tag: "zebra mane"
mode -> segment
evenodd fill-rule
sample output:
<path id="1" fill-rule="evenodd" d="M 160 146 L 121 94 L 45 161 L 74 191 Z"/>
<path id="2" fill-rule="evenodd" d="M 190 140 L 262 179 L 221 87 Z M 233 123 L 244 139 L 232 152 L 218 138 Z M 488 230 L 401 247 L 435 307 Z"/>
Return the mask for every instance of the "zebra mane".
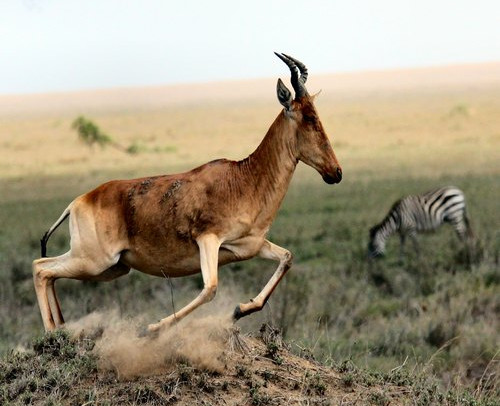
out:
<path id="1" fill-rule="evenodd" d="M 389 212 L 380 223 L 377 224 L 370 229 L 370 238 L 378 238 L 384 241 L 392 234 L 397 231 L 398 227 L 396 216 L 397 214 L 395 210 L 402 200 L 398 200 L 398 201 L 394 203 Z"/>
<path id="2" fill-rule="evenodd" d="M 370 238 L 374 237 L 377 232 L 380 228 L 381 227 L 381 223 L 380 223 L 373 226 L 369 229 L 369 234 Z"/>

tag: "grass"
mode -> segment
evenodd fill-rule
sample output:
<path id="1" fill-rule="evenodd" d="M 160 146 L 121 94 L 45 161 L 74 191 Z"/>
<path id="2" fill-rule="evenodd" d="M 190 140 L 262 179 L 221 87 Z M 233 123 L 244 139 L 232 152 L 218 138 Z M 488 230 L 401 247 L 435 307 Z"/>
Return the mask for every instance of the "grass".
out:
<path id="1" fill-rule="evenodd" d="M 37 337 L 32 344 L 33 351 L 19 353 L 11 352 L 1 361 L 0 376 L 0 404 L 60 404 L 62 400 L 66 398 L 68 392 L 83 379 L 97 379 L 97 365 L 96 358 L 90 352 L 93 346 L 93 341 L 88 339 L 72 341 L 67 332 L 60 331 L 43 336 Z M 82 393 L 79 401 L 83 403 L 88 400 L 88 394 Z"/>
<path id="2" fill-rule="evenodd" d="M 312 169 L 300 166 L 268 238 L 294 253 L 294 265 L 263 311 L 239 322 L 243 331 L 256 331 L 264 321 L 279 327 L 293 348 L 307 349 L 311 356 L 335 368 L 347 361 L 343 382 L 346 388 L 360 381 L 359 373 L 369 379 L 411 380 L 421 405 L 438 392 L 431 390 L 437 381 L 446 396 L 464 396 L 463 404 L 485 404 L 499 396 L 499 264 L 500 242 L 498 212 L 500 197 L 500 174 L 497 151 L 500 145 L 500 102 L 491 94 L 499 85 L 483 88 L 400 92 L 358 93 L 347 99 L 325 94 L 316 102 L 325 127 L 333 134 L 334 146 L 345 171 L 343 183 L 330 188 Z M 71 114 L 3 118 L 0 122 L 0 143 L 9 153 L 2 164 L 0 212 L 0 351 L 8 361 L 24 355 L 11 353 L 14 348 L 30 348 L 32 339 L 42 328 L 31 277 L 31 261 L 39 256 L 39 238 L 74 197 L 109 179 L 183 170 L 216 157 L 242 158 L 258 144 L 279 108 L 274 103 L 254 101 L 235 105 L 179 106 L 133 111 L 96 111 L 96 120 L 125 143 L 140 142 L 140 153 L 131 156 L 108 150 L 91 154 L 80 146 L 70 130 Z M 444 227 L 435 234 L 420 236 L 421 256 L 414 255 L 409 244 L 405 261 L 398 263 L 398 239 L 389 240 L 387 258 L 370 264 L 366 259 L 368 229 L 381 220 L 397 197 L 449 184 L 459 186 L 466 194 L 473 227 L 478 238 L 476 259 L 471 266 L 464 261 L 462 248 L 450 228 Z M 96 310 L 116 306 L 123 315 L 144 314 L 153 321 L 171 312 L 170 287 L 166 281 L 134 272 L 111 283 L 60 281 L 56 284 L 66 318 L 71 321 Z M 207 306 L 231 312 L 235 304 L 255 295 L 274 271 L 274 264 L 256 259 L 221 268 L 217 301 Z M 199 291 L 201 278 L 196 276 L 172 281 L 176 309 L 190 301 Z M 52 256 L 68 249 L 68 228 L 63 225 L 51 239 L 47 248 Z M 261 405 L 268 401 L 256 385 L 251 400 Z M 311 391 L 321 390 L 321 382 L 313 376 L 306 377 Z M 387 404 L 387 395 L 374 392 L 371 404 Z M 275 362 L 281 358 L 271 342 L 268 352 Z M 135 394 L 139 400 L 151 395 L 146 386 Z M 146 134 L 137 142 L 139 133 Z"/>
<path id="3" fill-rule="evenodd" d="M 495 217 L 497 181 L 495 177 L 479 177 L 382 181 L 331 188 L 313 180 L 307 187 L 299 182 L 294 184 L 270 233 L 270 239 L 294 252 L 294 266 L 262 312 L 240 323 L 243 329 L 254 330 L 263 321 L 273 322 L 285 332 L 286 338 L 312 350 L 316 358 L 325 362 L 348 359 L 365 368 L 386 372 L 408 359 L 406 368 L 426 371 L 441 378 L 443 387 L 478 388 L 484 378 L 483 392 L 498 391 L 498 295 L 499 288 L 498 265 L 499 250 L 498 231 L 491 226 L 491 219 Z M 381 218 L 389 205 L 386 196 L 404 188 L 409 192 L 424 190 L 431 185 L 457 183 L 469 197 L 470 214 L 476 233 L 480 239 L 481 259 L 470 267 L 459 259 L 461 247 L 450 228 L 443 227 L 437 234 L 420 236 L 421 258 L 408 251 L 405 264 L 398 264 L 398 239 L 390 240 L 387 257 L 371 266 L 364 257 L 369 227 Z M 3 229 L 0 239 L 3 254 L 0 293 L 2 301 L 0 343 L 4 354 L 14 345 L 27 346 L 31 337 L 42 329 L 32 284 L 30 261 L 39 255 L 38 231 L 46 228 L 46 218 L 56 216 L 67 203 L 63 198 L 48 201 L 4 203 L 1 207 Z M 165 281 L 134 272 L 128 276 L 110 283 L 57 282 L 66 318 L 73 320 L 96 310 L 118 306 L 123 315 L 146 314 L 151 321 L 171 312 L 169 286 Z M 274 265 L 257 259 L 224 267 L 220 272 L 221 286 L 217 295 L 223 298 L 235 288 L 240 292 L 225 309 L 228 314 L 238 301 L 254 295 L 270 276 Z M 197 294 L 201 281 L 199 277 L 173 280 L 175 305 L 178 309 Z M 67 231 L 64 226 L 49 242 L 49 253 L 53 255 L 67 249 Z M 17 228 L 24 217 L 31 220 L 15 238 L 6 232 Z M 136 297 L 149 298 L 141 301 L 131 300 Z M 366 208 L 365 201 L 375 202 Z M 279 358 L 270 346 L 270 353 Z"/>
<path id="4" fill-rule="evenodd" d="M 289 404 L 328 404 L 335 399 L 363 401 L 371 405 L 391 405 L 492 406 L 496 404 L 496 398 L 483 393 L 474 393 L 466 389 L 454 390 L 444 390 L 440 388 L 436 379 L 427 373 L 410 371 L 400 366 L 386 373 L 361 368 L 351 361 L 338 362 L 328 367 L 322 367 L 305 359 L 291 356 L 288 349 L 281 345 L 279 350 L 284 360 L 283 365 L 271 366 L 264 361 L 251 363 L 251 359 L 264 359 L 269 346 L 269 337 L 266 344 L 253 340 L 252 356 L 243 358 L 240 353 L 226 359 L 226 374 L 215 374 L 180 363 L 173 371 L 134 382 L 118 380 L 110 373 L 98 372 L 98 361 L 92 350 L 95 343 L 93 338 L 71 338 L 66 331 L 57 331 L 34 339 L 26 352 L 11 352 L 0 360 L 0 403 L 13 405 L 34 404 L 52 405 L 67 404 L 140 404 L 157 405 L 174 403 L 187 404 L 197 403 L 224 404 L 229 400 L 239 399 L 253 405 L 267 405 L 280 404 L 280 400 L 288 399 Z M 279 340 L 275 333 L 273 341 Z"/>

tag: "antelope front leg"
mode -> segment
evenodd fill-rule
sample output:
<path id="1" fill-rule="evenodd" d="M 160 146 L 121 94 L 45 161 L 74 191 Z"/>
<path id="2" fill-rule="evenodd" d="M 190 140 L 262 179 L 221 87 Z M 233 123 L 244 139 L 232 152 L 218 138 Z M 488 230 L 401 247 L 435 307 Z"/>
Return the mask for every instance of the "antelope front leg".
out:
<path id="1" fill-rule="evenodd" d="M 151 332 L 157 331 L 161 328 L 172 324 L 179 321 L 201 305 L 212 300 L 215 296 L 218 282 L 218 253 L 221 243 L 218 237 L 212 234 L 200 236 L 197 240 L 200 252 L 200 261 L 201 269 L 204 285 L 202 292 L 191 302 L 177 312 L 161 320 L 157 323 L 148 325 L 148 330 Z"/>
<path id="2" fill-rule="evenodd" d="M 254 312 L 261 310 L 274 290 L 291 266 L 292 262 L 292 254 L 287 250 L 274 244 L 266 239 L 257 256 L 264 258 L 279 261 L 278 267 L 270 279 L 260 293 L 255 298 L 244 304 L 240 303 L 234 311 L 233 318 L 237 320 Z"/>

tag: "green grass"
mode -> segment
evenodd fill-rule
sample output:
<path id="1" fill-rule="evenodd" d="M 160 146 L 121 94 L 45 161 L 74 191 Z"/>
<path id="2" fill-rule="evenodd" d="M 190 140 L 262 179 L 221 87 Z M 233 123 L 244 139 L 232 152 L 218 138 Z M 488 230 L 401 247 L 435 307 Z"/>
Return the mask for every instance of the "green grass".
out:
<path id="1" fill-rule="evenodd" d="M 360 367 L 386 372 L 406 361 L 404 369 L 426 371 L 439 377 L 444 388 L 464 387 L 490 394 L 498 392 L 498 363 L 499 277 L 498 266 L 500 246 L 496 217 L 500 186 L 496 176 L 463 176 L 459 177 L 394 179 L 348 182 L 332 187 L 322 184 L 320 177 L 301 173 L 293 183 L 269 235 L 270 240 L 294 252 L 294 265 L 263 311 L 240 322 L 242 328 L 252 330 L 263 321 L 270 321 L 282 329 L 287 339 L 309 348 L 320 361 L 333 363 L 348 359 Z M 39 238 L 57 217 L 74 194 L 69 189 L 67 198 L 0 203 L 0 264 L 3 271 L 0 275 L 0 352 L 5 354 L 15 347 L 28 347 L 32 336 L 41 331 L 42 327 L 31 279 L 31 261 L 39 256 Z M 399 242 L 397 237 L 390 241 L 386 258 L 371 265 L 365 258 L 369 227 L 382 219 L 394 200 L 404 194 L 414 193 L 445 184 L 455 184 L 465 191 L 474 230 L 478 237 L 478 255 L 471 267 L 463 259 L 462 248 L 450 227 L 444 226 L 435 234 L 419 236 L 421 255 L 416 257 L 409 244 L 404 264 L 398 262 Z M 123 315 L 144 313 L 152 321 L 171 312 L 170 288 L 164 280 L 134 272 L 109 284 L 60 280 L 57 287 L 67 321 L 74 320 L 91 312 L 117 306 Z M 222 297 L 235 288 L 239 293 L 235 301 L 254 296 L 274 271 L 274 263 L 255 259 L 223 267 L 220 272 L 221 285 L 217 296 Z M 200 288 L 201 277 L 193 277 L 173 280 L 175 304 L 178 308 L 193 298 Z M 68 232 L 65 224 L 48 242 L 49 255 L 62 254 L 68 247 Z M 236 302 L 220 310 L 230 313 Z"/>
<path id="2" fill-rule="evenodd" d="M 97 376 L 97 364 L 96 359 L 91 352 L 94 342 L 88 339 L 71 340 L 68 333 L 64 331 L 59 331 L 38 337 L 32 341 L 32 350 L 27 352 L 11 352 L 0 361 L 0 404 L 38 404 L 53 405 L 60 404 L 66 398 L 70 392 L 74 393 L 73 387 L 83 380 L 95 380 Z M 73 404 L 81 404 L 89 400 L 89 393 L 79 393 Z"/>
<path id="3" fill-rule="evenodd" d="M 284 216 L 278 217 L 271 232 L 271 240 L 294 251 L 296 266 L 287 277 L 287 283 L 278 289 L 270 304 L 284 316 L 280 320 L 286 327 L 288 337 L 314 348 L 315 355 L 323 360 L 349 359 L 364 367 L 387 371 L 402 363 L 408 357 L 408 368 L 425 368 L 441 377 L 444 385 L 466 384 L 475 385 L 488 365 L 491 373 L 498 373 L 499 325 L 499 228 L 495 221 L 499 198 L 499 183 L 496 177 L 478 176 L 435 179 L 389 179 L 382 181 L 340 185 L 338 190 L 322 188 L 306 193 L 305 187 L 292 189 L 284 207 Z M 369 227 L 381 220 L 393 201 L 402 194 L 414 193 L 444 184 L 456 184 L 465 190 L 474 229 L 478 237 L 476 262 L 470 266 L 464 260 L 463 251 L 451 228 L 444 226 L 436 234 L 419 236 L 421 254 L 418 258 L 408 245 L 404 264 L 398 262 L 399 242 L 396 236 L 390 241 L 386 258 L 371 265 L 365 258 Z M 305 298 L 299 294 L 307 290 Z"/>

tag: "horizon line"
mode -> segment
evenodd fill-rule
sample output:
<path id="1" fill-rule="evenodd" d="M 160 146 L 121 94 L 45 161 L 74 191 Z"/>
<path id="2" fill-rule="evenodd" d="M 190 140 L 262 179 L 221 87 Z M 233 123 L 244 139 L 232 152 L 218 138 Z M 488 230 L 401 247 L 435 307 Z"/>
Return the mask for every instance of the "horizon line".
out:
<path id="1" fill-rule="evenodd" d="M 169 82 L 145 84 L 116 85 L 96 87 L 88 86 L 65 89 L 38 91 L 25 91 L 0 93 L 0 97 L 30 96 L 54 94 L 89 93 L 103 91 L 126 90 L 131 90 L 172 87 L 181 87 L 210 85 L 224 83 L 250 82 L 271 79 L 271 76 L 257 76 L 253 77 L 243 77 L 237 78 L 233 77 L 226 79 L 200 80 L 190 81 Z M 358 69 L 333 71 L 319 71 L 314 73 L 314 76 L 330 76 L 356 74 L 369 74 L 412 71 L 435 69 L 443 69 L 457 67 L 469 67 L 483 65 L 491 65 L 500 64 L 500 59 L 495 60 L 486 60 L 470 62 L 449 62 L 434 64 L 410 65 L 406 66 Z"/>

